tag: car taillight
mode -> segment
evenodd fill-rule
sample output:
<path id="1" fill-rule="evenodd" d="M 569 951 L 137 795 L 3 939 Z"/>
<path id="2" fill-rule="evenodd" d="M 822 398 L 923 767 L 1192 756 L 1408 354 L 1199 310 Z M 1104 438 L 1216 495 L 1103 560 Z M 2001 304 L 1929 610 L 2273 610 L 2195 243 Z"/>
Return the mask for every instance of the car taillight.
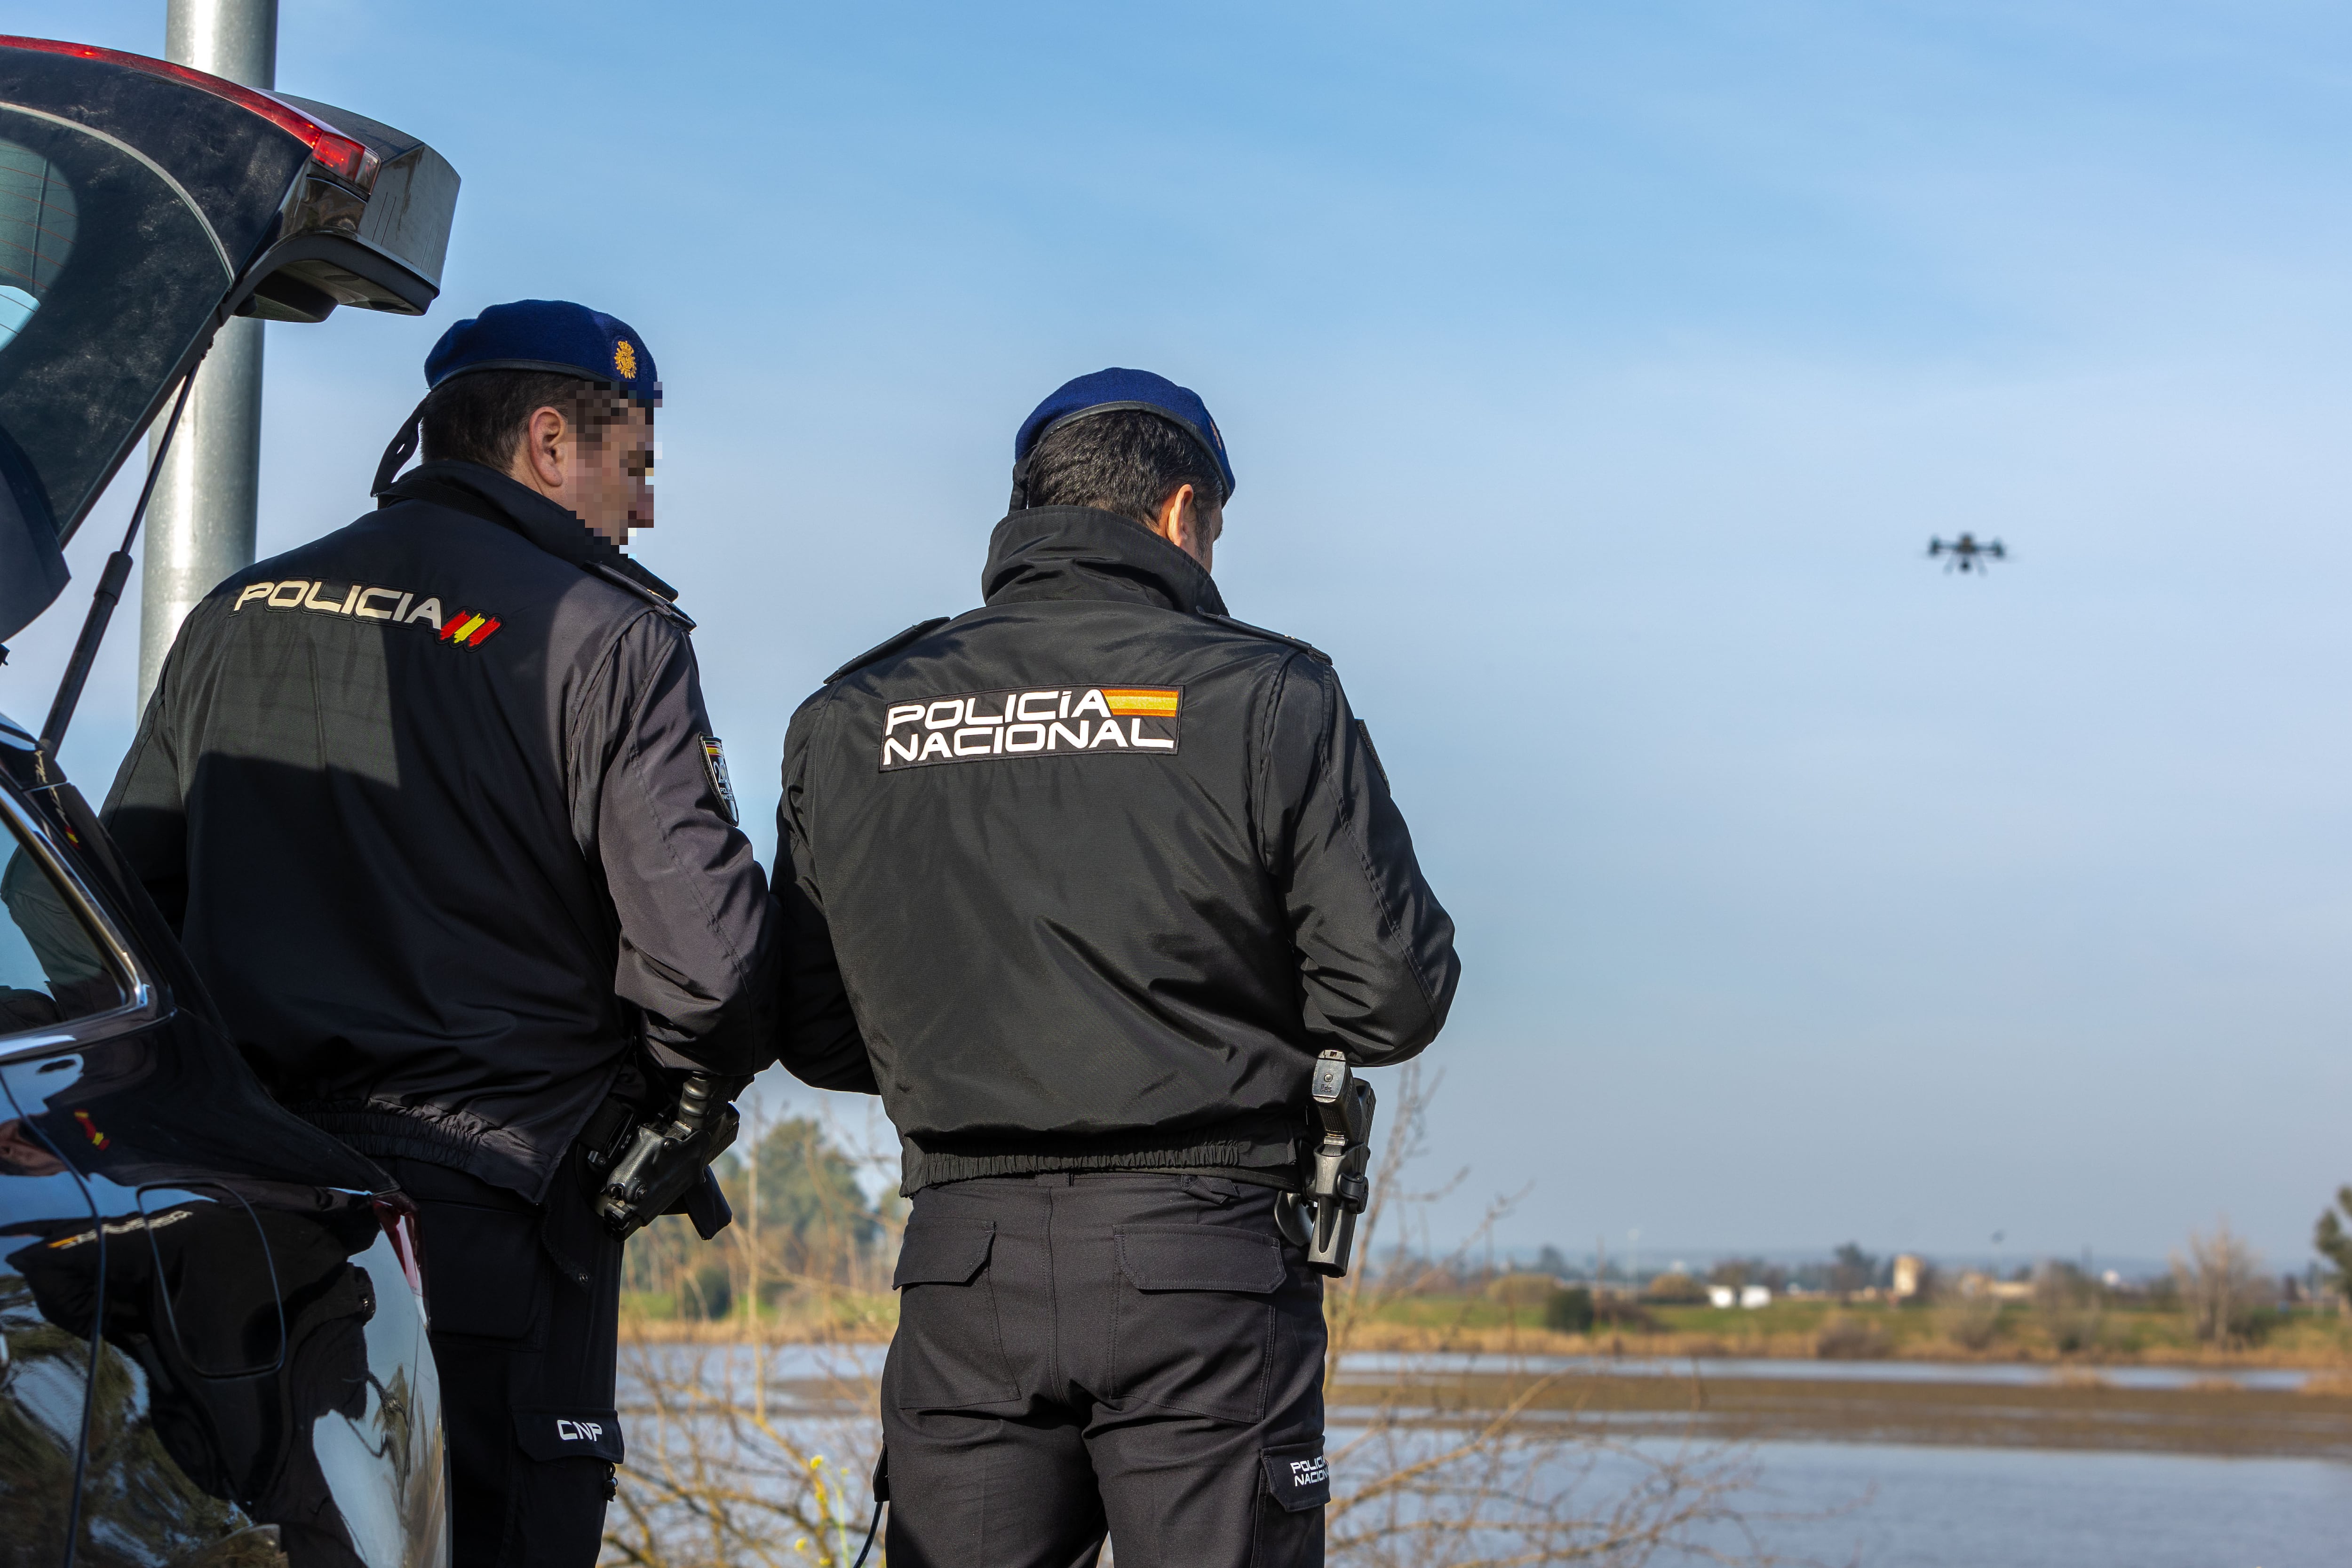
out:
<path id="1" fill-rule="evenodd" d="M 54 53 L 105 62 L 178 80 L 241 106 L 302 141 L 315 163 L 363 193 L 371 189 L 381 160 L 370 147 L 268 94 L 184 66 L 121 51 L 62 41 L 0 35 L 0 47 Z"/>
<path id="2" fill-rule="evenodd" d="M 395 1191 L 373 1197 L 372 1204 L 380 1226 L 394 1250 L 409 1288 L 423 1307 L 428 1302 L 419 1237 L 419 1222 L 417 1207 L 405 1194 Z"/>

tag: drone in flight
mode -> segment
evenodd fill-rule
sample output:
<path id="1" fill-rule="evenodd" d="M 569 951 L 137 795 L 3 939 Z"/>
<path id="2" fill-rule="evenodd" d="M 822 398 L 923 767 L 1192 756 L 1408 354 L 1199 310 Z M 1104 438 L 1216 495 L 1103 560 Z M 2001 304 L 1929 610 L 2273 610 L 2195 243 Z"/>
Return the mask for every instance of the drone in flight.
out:
<path id="1" fill-rule="evenodd" d="M 1999 539 L 1979 542 L 1970 532 L 1963 531 L 1956 541 L 1948 542 L 1932 537 L 1927 553 L 1930 558 L 1948 556 L 1945 566 L 1947 573 L 1956 569 L 1963 573 L 1974 571 L 1981 574 L 1989 570 L 1989 562 L 2006 560 L 2005 547 Z"/>

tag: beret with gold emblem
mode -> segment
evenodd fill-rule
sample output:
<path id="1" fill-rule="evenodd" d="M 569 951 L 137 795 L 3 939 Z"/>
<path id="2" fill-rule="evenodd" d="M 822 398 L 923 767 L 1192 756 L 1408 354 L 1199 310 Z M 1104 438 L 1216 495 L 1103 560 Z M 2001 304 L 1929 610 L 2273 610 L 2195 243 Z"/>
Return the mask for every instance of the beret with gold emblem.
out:
<path id="1" fill-rule="evenodd" d="M 570 301 L 526 300 L 487 307 L 476 317 L 459 321 L 445 332 L 425 362 L 427 386 L 437 387 L 456 375 L 491 370 L 541 371 L 573 374 L 614 387 L 647 405 L 658 405 L 660 393 L 653 356 L 635 330 L 619 319 Z"/>
<path id="2" fill-rule="evenodd" d="M 457 321 L 445 332 L 425 361 L 427 389 L 436 389 L 458 375 L 488 371 L 537 371 L 572 375 L 622 392 L 635 403 L 650 408 L 660 405 L 660 388 L 653 357 L 635 330 L 616 318 L 568 300 L 525 300 L 487 307 L 478 316 Z M 400 469 L 419 449 L 422 402 L 402 426 L 380 460 L 371 493 L 384 496 Z"/>

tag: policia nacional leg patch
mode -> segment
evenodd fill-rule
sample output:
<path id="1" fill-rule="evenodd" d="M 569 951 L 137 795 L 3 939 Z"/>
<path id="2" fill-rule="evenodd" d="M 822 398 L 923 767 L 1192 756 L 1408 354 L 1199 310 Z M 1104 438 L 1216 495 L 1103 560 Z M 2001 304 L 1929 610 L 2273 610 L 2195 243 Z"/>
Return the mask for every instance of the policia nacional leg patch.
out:
<path id="1" fill-rule="evenodd" d="M 1097 686 L 955 694 L 888 706 L 883 717 L 877 769 L 885 771 L 1032 755 L 1165 754 L 1178 752 L 1181 688 Z"/>

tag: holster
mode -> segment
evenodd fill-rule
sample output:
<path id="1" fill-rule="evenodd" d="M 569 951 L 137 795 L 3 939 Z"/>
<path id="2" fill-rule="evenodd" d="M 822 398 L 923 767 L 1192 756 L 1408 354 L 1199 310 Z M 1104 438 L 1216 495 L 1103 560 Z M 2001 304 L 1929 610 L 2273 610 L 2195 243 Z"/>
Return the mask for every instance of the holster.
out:
<path id="1" fill-rule="evenodd" d="M 1370 1184 L 1366 1175 L 1377 1100 L 1371 1086 L 1354 1076 L 1342 1052 L 1328 1051 L 1319 1054 L 1309 1085 L 1310 1110 L 1320 1136 L 1309 1149 L 1300 1193 L 1284 1194 L 1277 1206 L 1277 1220 L 1288 1238 L 1305 1250 L 1309 1267 L 1329 1277 L 1344 1277 L 1350 1265 L 1356 1221 L 1369 1202 Z"/>
<path id="2" fill-rule="evenodd" d="M 580 1137 L 592 1206 L 609 1233 L 623 1240 L 660 1215 L 679 1213 L 688 1217 L 704 1241 L 712 1238 L 731 1221 L 731 1210 L 710 1164 L 734 1140 L 740 1121 L 728 1098 L 740 1089 L 742 1081 L 691 1073 L 678 1079 L 674 1099 L 649 1106 L 646 1098 L 620 1091 L 606 1099 L 591 1116 Z M 676 1076 L 651 1069 L 656 1083 Z"/>

